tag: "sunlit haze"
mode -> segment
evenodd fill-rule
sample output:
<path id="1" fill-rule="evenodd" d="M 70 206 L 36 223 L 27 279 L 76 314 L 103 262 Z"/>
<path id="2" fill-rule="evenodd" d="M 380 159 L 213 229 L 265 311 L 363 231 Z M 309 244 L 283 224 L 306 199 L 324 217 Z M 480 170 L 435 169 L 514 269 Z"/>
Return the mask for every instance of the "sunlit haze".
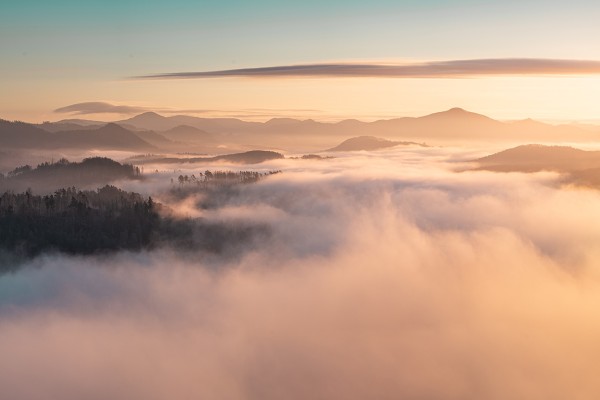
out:
<path id="1" fill-rule="evenodd" d="M 196 116 L 231 116 L 261 121 L 278 115 L 323 120 L 354 118 L 367 120 L 422 115 L 458 106 L 501 119 L 531 118 L 562 121 L 584 121 L 597 119 L 595 104 L 600 103 L 600 80 L 597 73 L 548 77 L 536 75 L 429 78 L 410 78 L 310 77 L 248 78 L 234 77 L 178 81 L 129 79 L 138 76 L 196 71 L 211 71 L 325 63 L 401 63 L 483 59 L 527 59 L 600 60 L 598 48 L 600 5 L 593 1 L 550 2 L 541 0 L 475 1 L 471 0 L 383 1 L 370 2 L 346 1 L 315 2 L 234 1 L 210 2 L 203 1 L 145 2 L 136 0 L 96 3 L 63 0 L 51 2 L 35 1 L 5 3 L 0 14 L 1 107 L 4 118 L 38 122 L 63 118 L 52 110 L 75 103 L 98 101 L 160 109 L 197 111 Z M 118 116 L 104 113 L 90 116 L 104 121 Z"/>
<path id="2" fill-rule="evenodd" d="M 493 0 L 169 1 L 19 1 L 0 4 L 0 400 L 313 400 L 415 399 L 448 400 L 596 400 L 600 398 L 600 223 L 600 1 Z"/>

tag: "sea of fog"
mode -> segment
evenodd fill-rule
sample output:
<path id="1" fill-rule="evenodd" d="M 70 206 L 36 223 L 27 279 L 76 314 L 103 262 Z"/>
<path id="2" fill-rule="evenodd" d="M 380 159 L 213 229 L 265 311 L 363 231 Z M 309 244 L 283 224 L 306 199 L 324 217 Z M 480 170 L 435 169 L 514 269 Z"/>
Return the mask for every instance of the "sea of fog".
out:
<path id="1" fill-rule="evenodd" d="M 600 391 L 598 363 L 600 351 L 600 191 L 560 186 L 556 173 L 521 174 L 468 171 L 466 160 L 488 153 L 481 150 L 411 147 L 385 151 L 348 153 L 326 160 L 278 160 L 254 166 L 210 165 L 146 166 L 147 180 L 119 182 L 121 188 L 149 195 L 169 206 L 179 218 L 199 218 L 232 226 L 257 224 L 268 228 L 266 236 L 240 245 L 236 257 L 220 256 L 206 257 L 194 249 L 162 248 L 152 251 L 95 256 L 41 255 L 14 272 L 0 275 L 0 399 L 232 399 L 545 399 L 594 399 Z M 243 185 L 218 197 L 209 208 L 198 206 L 206 195 L 200 191 L 180 197 L 169 196 L 170 177 L 207 169 L 283 170 L 254 184 Z"/>

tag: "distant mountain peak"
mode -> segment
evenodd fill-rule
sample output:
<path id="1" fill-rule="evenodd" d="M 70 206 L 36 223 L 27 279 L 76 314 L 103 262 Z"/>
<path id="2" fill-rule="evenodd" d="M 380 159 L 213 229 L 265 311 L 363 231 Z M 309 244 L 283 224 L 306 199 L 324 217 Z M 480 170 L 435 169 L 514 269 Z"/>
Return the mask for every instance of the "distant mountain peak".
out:
<path id="1" fill-rule="evenodd" d="M 165 117 L 155 112 L 149 111 L 137 115 L 128 119 L 115 122 L 135 126 L 133 127 L 149 130 L 153 130 L 157 131 L 170 129 L 178 124 L 170 120 L 170 118 Z"/>
<path id="2" fill-rule="evenodd" d="M 460 107 L 454 107 L 450 109 L 448 109 L 448 110 L 436 113 L 434 114 L 442 115 L 463 116 L 484 116 L 484 115 L 472 112 Z"/>
<path id="3" fill-rule="evenodd" d="M 131 133 L 130 131 L 118 124 L 113 122 L 111 122 L 97 129 L 100 131 L 108 131 L 106 130 L 115 131 L 121 131 L 129 133 Z"/>
<path id="4" fill-rule="evenodd" d="M 564 146 L 535 144 L 527 144 L 512 148 L 474 160 L 480 165 L 477 169 L 482 169 L 499 172 L 535 172 L 544 170 L 551 171 L 566 172 L 581 171 L 596 168 L 600 168 L 600 151 L 587 151 L 568 146 Z"/>
<path id="5" fill-rule="evenodd" d="M 440 112 L 433 113 L 419 118 L 422 119 L 450 119 L 454 121 L 461 120 L 467 121 L 468 120 L 475 120 L 486 121 L 490 122 L 491 121 L 498 122 L 484 115 L 472 112 L 459 107 L 455 107 L 448 110 Z"/>
<path id="6" fill-rule="evenodd" d="M 159 118 L 164 118 L 164 117 L 157 113 L 152 111 L 147 111 L 149 112 L 145 112 L 138 115 L 135 117 L 147 118 L 151 117 L 154 118 L 158 117 Z"/>
<path id="7" fill-rule="evenodd" d="M 325 151 L 359 151 L 364 150 L 369 151 L 383 149 L 393 147 L 400 145 L 416 145 L 423 146 L 425 145 L 412 142 L 404 142 L 392 141 L 382 138 L 371 136 L 358 136 L 345 140 L 337 146 Z"/>

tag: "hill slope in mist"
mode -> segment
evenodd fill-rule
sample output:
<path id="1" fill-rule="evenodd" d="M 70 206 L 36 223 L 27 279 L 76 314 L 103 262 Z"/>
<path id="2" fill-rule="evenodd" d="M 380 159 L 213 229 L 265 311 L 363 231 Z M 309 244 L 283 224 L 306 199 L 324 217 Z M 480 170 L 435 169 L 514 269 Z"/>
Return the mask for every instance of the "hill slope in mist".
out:
<path id="1" fill-rule="evenodd" d="M 215 139 L 214 135 L 207 132 L 201 129 L 186 125 L 180 125 L 160 133 L 165 137 L 174 140 L 182 142 L 188 142 L 204 144 L 205 143 L 214 143 Z"/>
<path id="2" fill-rule="evenodd" d="M 474 169 L 498 172 L 520 172 L 527 173 L 543 171 L 553 171 L 563 174 L 560 183 L 586 187 L 600 189 L 600 151 L 587 151 L 566 146 L 548 146 L 536 144 L 530 144 L 516 147 L 474 160 L 479 165 Z"/>
<path id="3" fill-rule="evenodd" d="M 509 149 L 475 160 L 480 165 L 479 169 L 504 172 L 533 172 L 545 170 L 561 172 L 569 172 L 577 170 L 593 168 L 600 168 L 600 151 L 587 151 L 565 146 L 548 146 L 536 144 L 528 144 Z"/>
<path id="4" fill-rule="evenodd" d="M 159 163 L 193 163 L 214 162 L 223 161 L 242 164 L 256 164 L 271 160 L 281 159 L 285 158 L 282 154 L 274 151 L 253 150 L 246 152 L 220 155 L 209 157 L 171 157 L 153 156 L 155 155 L 137 157 L 135 156 L 128 159 L 138 164 Z"/>
<path id="5" fill-rule="evenodd" d="M 509 141 L 545 142 L 560 141 L 579 141 L 596 140 L 600 138 L 600 127 L 585 128 L 575 125 L 553 125 L 531 120 L 514 121 L 504 122 L 459 108 L 453 108 L 448 110 L 419 117 L 406 117 L 368 122 L 351 119 L 331 123 L 289 118 L 274 118 L 265 122 L 244 121 L 236 118 L 206 118 L 181 115 L 165 117 L 153 112 L 149 112 L 117 122 L 124 125 L 159 132 L 169 137 L 166 132 L 183 125 L 200 130 L 213 135 L 224 135 L 233 143 L 251 145 L 255 147 L 278 146 L 292 150 L 307 149 L 315 150 L 332 147 L 341 140 L 353 136 L 371 136 L 418 141 L 438 142 Z"/>
<path id="6" fill-rule="evenodd" d="M 88 127 L 80 130 L 74 130 L 51 132 L 41 129 L 31 124 L 20 122 L 11 122 L 0 119 L 0 147 L 10 149 L 75 149 L 132 150 L 151 150 L 156 148 L 128 130 L 116 124 L 112 123 L 93 129 Z"/>
<path id="7" fill-rule="evenodd" d="M 35 148 L 55 148 L 59 147 L 113 149 L 129 150 L 156 147 L 171 151 L 188 151 L 193 144 L 193 151 L 204 151 L 218 153 L 221 145 L 238 152 L 247 148 L 285 149 L 296 151 L 312 151 L 334 147 L 346 138 L 354 136 L 386 137 L 395 140 L 438 143 L 514 141 L 529 142 L 585 141 L 600 139 L 600 128 L 585 128 L 575 125 L 553 125 L 531 120 L 504 122 L 458 108 L 448 110 L 419 117 L 407 117 L 367 122 L 350 119 L 334 123 L 286 118 L 275 118 L 265 122 L 244 121 L 236 118 L 208 118 L 180 115 L 166 117 L 152 112 L 148 112 L 119 121 L 106 127 L 98 127 L 98 121 L 67 120 L 37 125 L 17 124 L 4 121 L 0 129 L 0 144 L 6 147 Z M 118 134 L 109 132 L 121 129 Z M 98 135 L 100 129 L 108 130 Z"/>
<path id="8" fill-rule="evenodd" d="M 362 151 L 360 150 L 370 151 L 383 149 L 403 145 L 414 145 L 425 146 L 421 144 L 413 142 L 407 142 L 391 141 L 386 139 L 370 136 L 361 136 L 357 137 L 351 138 L 344 141 L 333 148 L 326 150 L 331 152 L 346 151 Z"/>
<path id="9" fill-rule="evenodd" d="M 129 164 L 123 164 L 104 157 L 85 158 L 82 162 L 70 162 L 65 159 L 50 163 L 46 162 L 39 165 L 35 168 L 27 165 L 16 168 L 5 175 L 0 174 L 0 192 L 8 190 L 17 191 L 23 191 L 30 188 L 36 193 L 52 192 L 56 189 L 64 187 L 73 187 L 88 188 L 124 179 L 142 179 L 139 169 Z"/>

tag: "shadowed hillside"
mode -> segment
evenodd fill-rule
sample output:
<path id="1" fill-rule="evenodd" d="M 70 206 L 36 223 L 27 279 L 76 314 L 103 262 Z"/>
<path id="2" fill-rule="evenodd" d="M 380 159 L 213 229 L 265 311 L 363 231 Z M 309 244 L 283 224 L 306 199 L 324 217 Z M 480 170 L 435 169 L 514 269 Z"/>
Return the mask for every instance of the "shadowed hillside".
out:
<path id="1" fill-rule="evenodd" d="M 24 191 L 28 188 L 34 189 L 36 193 L 52 191 L 58 188 L 75 186 L 80 187 L 87 187 L 100 185 L 123 179 L 141 179 L 139 168 L 126 164 L 122 164 L 107 158 L 96 157 L 85 159 L 81 162 L 70 162 L 64 158 L 54 163 L 45 162 L 34 168 L 28 165 L 16 168 L 5 175 L 0 175 L 0 190 Z"/>
<path id="2" fill-rule="evenodd" d="M 419 117 L 405 117 L 367 122 L 351 119 L 335 122 L 321 122 L 310 119 L 274 118 L 265 122 L 246 121 L 234 118 L 204 118 L 184 115 L 164 116 L 150 111 L 124 120 L 116 121 L 120 126 L 133 131 L 152 131 L 179 145 L 190 143 L 196 146 L 194 151 L 216 151 L 219 144 L 237 149 L 250 148 L 284 148 L 295 151 L 319 150 L 331 147 L 348 137 L 357 136 L 387 137 L 391 140 L 442 143 L 488 141 L 526 141 L 530 142 L 587 141 L 600 139 L 600 127 L 585 128 L 575 125 L 555 125 L 529 120 L 503 122 L 459 108 L 452 109 Z M 68 119 L 53 123 L 39 125 L 54 132 L 93 130 L 100 122 L 75 119 Z M 174 150 L 177 146 L 166 142 L 162 139 L 154 140 L 147 134 L 139 134 L 142 139 L 159 148 L 164 147 Z M 124 144 L 113 143 L 111 148 L 123 148 Z M 210 146 L 203 150 L 197 146 Z M 87 125 L 77 130 L 77 125 Z M 108 143 L 102 143 L 103 149 Z"/>
<path id="3" fill-rule="evenodd" d="M 535 144 L 529 144 L 513 148 L 475 160 L 479 165 L 479 169 L 504 172 L 534 172 L 544 170 L 562 172 L 568 172 L 585 169 L 596 168 L 600 168 L 600 151 L 586 151 L 565 146 L 547 146 Z"/>
<path id="4" fill-rule="evenodd" d="M 565 146 L 548 146 L 532 144 L 513 148 L 475 160 L 478 165 L 475 169 L 499 172 L 521 172 L 526 173 L 542 171 L 553 171 L 563 174 L 561 183 L 600 189 L 600 151 L 587 151 Z"/>
<path id="5" fill-rule="evenodd" d="M 166 131 L 162 132 L 162 135 L 172 140 L 183 142 L 189 142 L 202 144 L 209 143 L 214 143 L 215 139 L 214 135 L 207 132 L 203 130 L 190 126 L 184 125 L 180 125 Z"/>
<path id="6" fill-rule="evenodd" d="M 235 225 L 188 218 L 172 217 L 168 208 L 136 193 L 126 192 L 113 186 L 106 186 L 96 190 L 82 191 L 73 188 L 59 189 L 47 195 L 33 195 L 29 191 L 21 193 L 4 192 L 0 197 L 0 272 L 18 269 L 19 261 L 47 252 L 74 254 L 94 254 L 114 252 L 121 250 L 137 251 L 165 246 L 176 248 L 182 252 L 193 251 L 196 258 L 199 254 L 221 254 L 226 257 L 235 256 L 253 242 L 258 242 L 268 236 L 268 229 L 266 225 L 241 222 Z M 218 186 L 207 192 L 206 202 L 211 203 L 211 198 L 219 194 Z"/>
<path id="7" fill-rule="evenodd" d="M 127 159 L 139 164 L 158 163 L 192 163 L 211 162 L 224 161 L 242 164 L 255 164 L 271 160 L 280 159 L 285 158 L 282 154 L 272 151 L 254 150 L 246 152 L 221 155 L 210 157 L 191 157 L 187 158 L 173 157 L 147 156 L 135 157 Z"/>
<path id="8" fill-rule="evenodd" d="M 112 123 L 93 129 L 87 127 L 81 130 L 73 130 L 54 132 L 48 132 L 33 125 L 21 122 L 11 122 L 0 119 L 0 147 L 11 149 L 84 149 L 89 150 L 93 149 L 114 150 L 150 150 L 156 147 L 143 140 L 134 133 L 116 124 Z"/>
<path id="9" fill-rule="evenodd" d="M 335 147 L 327 150 L 331 152 L 344 151 L 362 151 L 360 150 L 370 151 L 383 149 L 403 145 L 413 145 L 424 146 L 426 145 L 413 142 L 405 142 L 391 141 L 386 139 L 369 136 L 361 136 L 348 139 Z"/>

